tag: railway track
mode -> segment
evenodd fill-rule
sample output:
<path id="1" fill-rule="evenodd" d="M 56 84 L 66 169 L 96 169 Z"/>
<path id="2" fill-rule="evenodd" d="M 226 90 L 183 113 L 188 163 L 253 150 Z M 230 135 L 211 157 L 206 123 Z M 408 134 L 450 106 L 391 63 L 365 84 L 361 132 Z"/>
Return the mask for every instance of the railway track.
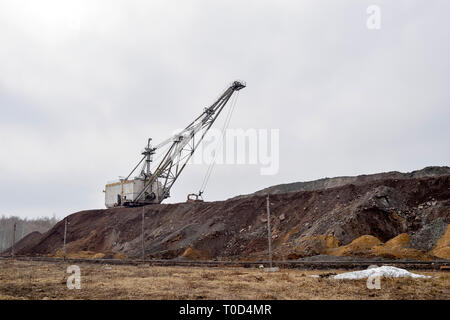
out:
<path id="1" fill-rule="evenodd" d="M 179 260 L 175 259 L 171 260 L 151 259 L 146 260 L 130 259 L 99 259 L 77 258 L 70 258 L 66 259 L 53 257 L 37 257 L 17 256 L 15 257 L 0 257 L 1 260 L 35 261 L 61 263 L 62 262 L 74 264 L 79 263 L 104 264 L 115 265 L 138 265 L 161 266 L 209 267 L 233 267 L 256 268 L 262 266 L 266 267 L 269 266 L 269 261 L 218 261 L 210 260 L 206 261 L 190 260 Z M 371 265 L 389 265 L 408 269 L 437 270 L 449 270 L 450 266 L 450 260 L 444 260 L 425 261 L 415 260 L 361 260 L 349 261 L 336 260 L 332 261 L 273 261 L 272 265 L 276 267 L 285 268 L 312 269 L 357 269 L 366 268 Z"/>

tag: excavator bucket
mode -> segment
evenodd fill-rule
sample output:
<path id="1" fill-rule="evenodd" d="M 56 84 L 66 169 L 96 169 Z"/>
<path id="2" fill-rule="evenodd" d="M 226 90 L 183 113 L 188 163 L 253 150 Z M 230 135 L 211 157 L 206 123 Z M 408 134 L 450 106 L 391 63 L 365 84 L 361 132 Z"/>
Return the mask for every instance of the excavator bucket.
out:
<path id="1" fill-rule="evenodd" d="M 201 196 L 200 196 L 197 194 L 188 194 L 187 197 L 187 201 L 185 202 L 204 202 L 204 201 Z"/>

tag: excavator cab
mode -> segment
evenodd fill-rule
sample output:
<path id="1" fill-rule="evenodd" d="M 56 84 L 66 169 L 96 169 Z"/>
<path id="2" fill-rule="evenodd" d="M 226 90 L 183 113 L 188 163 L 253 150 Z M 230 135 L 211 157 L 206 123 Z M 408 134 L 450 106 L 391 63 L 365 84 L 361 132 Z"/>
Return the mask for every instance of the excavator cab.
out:
<path id="1" fill-rule="evenodd" d="M 197 194 L 193 193 L 192 194 L 188 194 L 187 197 L 187 201 L 185 202 L 204 202 L 203 197 L 202 199 L 201 193 Z"/>

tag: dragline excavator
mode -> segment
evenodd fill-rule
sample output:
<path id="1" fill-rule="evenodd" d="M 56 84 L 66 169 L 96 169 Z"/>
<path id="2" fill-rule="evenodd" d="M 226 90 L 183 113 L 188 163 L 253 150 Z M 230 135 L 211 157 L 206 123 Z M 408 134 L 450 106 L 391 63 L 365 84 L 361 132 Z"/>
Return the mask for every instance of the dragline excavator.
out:
<path id="1" fill-rule="evenodd" d="M 158 204 L 170 196 L 170 190 L 210 128 L 214 123 L 234 93 L 246 87 L 246 83 L 239 81 L 234 81 L 214 103 L 210 107 L 206 107 L 201 114 L 182 131 L 157 145 L 153 147 L 149 138 L 140 160 L 127 177 L 111 183 L 108 183 L 105 188 L 105 204 L 107 208 L 118 206 L 127 206 L 131 207 L 152 204 Z M 164 153 L 160 151 L 160 160 L 152 173 L 151 166 L 153 160 L 153 156 L 164 148 L 168 150 Z M 192 194 L 188 196 L 188 200 L 198 200 L 204 190 L 200 190 L 198 194 Z M 132 178 L 131 177 L 140 166 L 141 168 L 139 175 Z"/>

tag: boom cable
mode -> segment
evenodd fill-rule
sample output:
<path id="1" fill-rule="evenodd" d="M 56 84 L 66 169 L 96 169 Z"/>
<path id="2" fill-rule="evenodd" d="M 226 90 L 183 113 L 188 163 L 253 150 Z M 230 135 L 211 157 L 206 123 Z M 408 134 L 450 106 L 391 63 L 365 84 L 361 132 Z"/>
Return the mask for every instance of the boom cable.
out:
<path id="1" fill-rule="evenodd" d="M 225 139 L 226 130 L 228 127 L 233 113 L 236 106 L 239 94 L 238 90 L 237 93 L 233 98 L 230 109 L 229 110 L 223 125 L 222 130 L 222 134 L 221 139 L 219 143 L 219 145 L 223 147 L 223 143 Z M 215 152 L 214 150 L 214 155 L 213 160 L 210 164 L 208 168 L 204 178 L 198 194 L 200 196 L 203 194 L 209 181 L 211 174 L 215 164 L 216 164 L 217 151 L 219 148 L 219 146 L 217 146 Z"/>

